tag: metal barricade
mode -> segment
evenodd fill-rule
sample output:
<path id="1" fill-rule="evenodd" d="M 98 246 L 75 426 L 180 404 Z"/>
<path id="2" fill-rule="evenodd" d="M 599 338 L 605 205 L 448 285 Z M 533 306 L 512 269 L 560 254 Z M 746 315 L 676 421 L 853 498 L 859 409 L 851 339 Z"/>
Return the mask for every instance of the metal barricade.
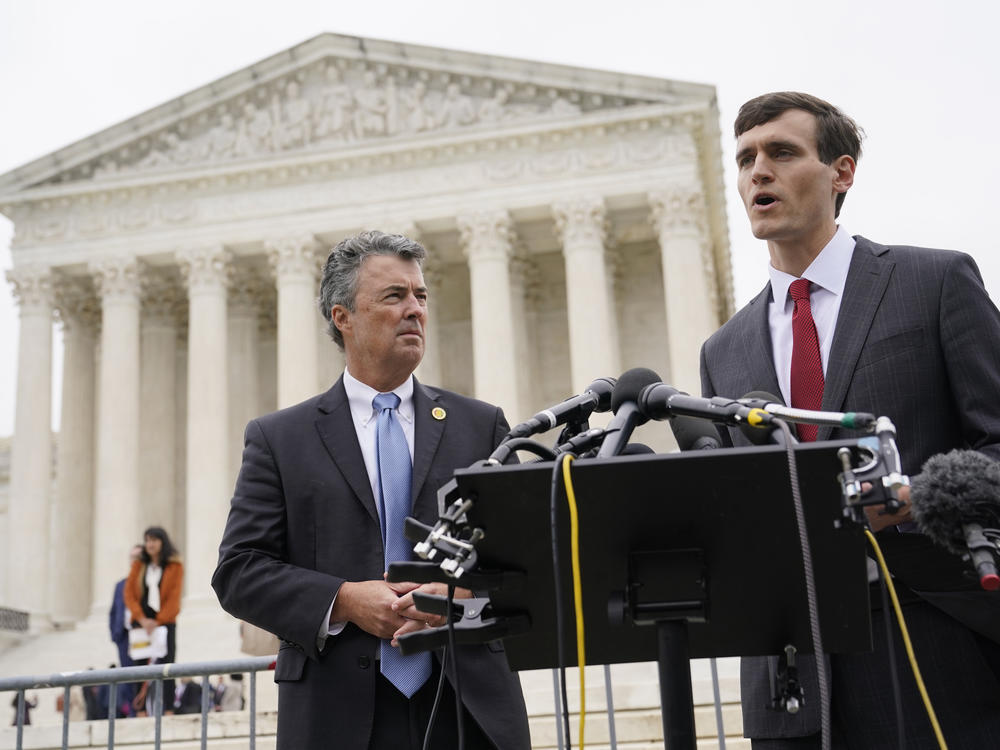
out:
<path id="1" fill-rule="evenodd" d="M 62 749 L 68 748 L 69 734 L 70 691 L 73 686 L 109 685 L 108 750 L 115 748 L 115 728 L 118 686 L 123 683 L 152 681 L 153 695 L 154 747 L 158 750 L 161 746 L 161 727 L 163 712 L 163 681 L 182 677 L 201 677 L 201 749 L 206 750 L 211 689 L 209 677 L 216 674 L 250 673 L 249 720 L 249 749 L 255 750 L 256 724 L 256 672 L 274 670 L 276 656 L 260 657 L 190 663 L 172 663 L 98 670 L 88 670 L 47 675 L 0 678 L 0 692 L 16 691 L 17 695 L 16 738 L 15 750 L 22 750 L 23 744 L 26 690 L 63 687 Z"/>

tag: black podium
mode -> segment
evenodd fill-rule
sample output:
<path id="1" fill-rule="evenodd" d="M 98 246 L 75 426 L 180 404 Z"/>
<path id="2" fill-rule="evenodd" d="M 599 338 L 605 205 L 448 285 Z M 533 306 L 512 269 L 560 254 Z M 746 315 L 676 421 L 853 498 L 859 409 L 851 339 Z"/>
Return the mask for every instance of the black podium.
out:
<path id="1" fill-rule="evenodd" d="M 804 576 L 784 447 L 767 446 L 674 454 L 639 455 L 574 461 L 571 471 L 578 511 L 587 665 L 659 660 L 665 629 L 648 625 L 666 622 L 687 626 L 682 648 L 692 658 L 781 654 L 789 643 L 800 653 L 812 652 Z M 519 586 L 490 592 L 494 615 L 530 615 L 530 632 L 504 640 L 509 665 L 516 670 L 558 666 L 551 537 L 550 502 L 553 463 L 460 469 L 455 474 L 461 496 L 474 501 L 467 520 L 486 534 L 478 544 L 479 570 L 522 571 Z M 814 568 L 824 651 L 832 654 L 871 650 L 865 541 L 862 529 L 841 516 L 838 448 L 855 448 L 855 441 L 802 444 L 794 448 Z M 576 665 L 568 512 L 565 493 L 560 483 L 558 510 L 560 566 L 566 667 Z M 683 663 L 690 697 L 689 666 Z M 669 668 L 661 659 L 661 681 Z"/>

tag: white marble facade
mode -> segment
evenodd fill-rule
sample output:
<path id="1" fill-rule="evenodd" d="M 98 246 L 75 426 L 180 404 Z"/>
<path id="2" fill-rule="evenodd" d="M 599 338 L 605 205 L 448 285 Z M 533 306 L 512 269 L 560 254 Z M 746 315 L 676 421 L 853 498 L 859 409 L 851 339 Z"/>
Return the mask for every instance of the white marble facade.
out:
<path id="1" fill-rule="evenodd" d="M 185 610 L 218 607 L 209 588 L 247 419 L 326 390 L 342 369 L 343 358 L 326 335 L 315 303 L 319 266 L 336 240 L 369 227 L 406 233 L 426 245 L 431 305 L 428 353 L 417 374 L 421 379 L 501 404 L 512 423 L 579 391 L 595 378 L 646 365 L 683 390 L 698 391 L 698 346 L 733 310 L 715 90 L 709 86 L 324 34 L 1 176 L 0 210 L 16 224 L 11 281 L 20 307 L 17 404 L 6 506 L 0 505 L 1 605 L 30 612 L 36 630 L 106 613 L 113 585 L 126 571 L 128 550 L 145 526 L 156 523 L 170 529 L 186 559 Z M 51 439 L 52 321 L 62 325 L 65 350 L 60 434 Z M 643 440 L 663 450 L 672 447 L 667 428 L 651 424 Z"/>

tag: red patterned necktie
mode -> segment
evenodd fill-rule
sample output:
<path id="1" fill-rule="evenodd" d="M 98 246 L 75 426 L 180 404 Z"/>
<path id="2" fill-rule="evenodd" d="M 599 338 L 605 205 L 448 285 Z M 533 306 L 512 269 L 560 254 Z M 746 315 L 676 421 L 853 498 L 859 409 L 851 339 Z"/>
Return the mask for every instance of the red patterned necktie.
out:
<path id="1" fill-rule="evenodd" d="M 792 323 L 793 345 L 790 374 L 791 407 L 812 410 L 821 410 L 824 382 L 824 378 L 817 331 L 812 317 L 809 291 L 810 283 L 807 279 L 799 278 L 790 285 L 789 291 L 794 303 Z M 798 424 L 799 439 L 804 442 L 816 441 L 817 425 Z"/>

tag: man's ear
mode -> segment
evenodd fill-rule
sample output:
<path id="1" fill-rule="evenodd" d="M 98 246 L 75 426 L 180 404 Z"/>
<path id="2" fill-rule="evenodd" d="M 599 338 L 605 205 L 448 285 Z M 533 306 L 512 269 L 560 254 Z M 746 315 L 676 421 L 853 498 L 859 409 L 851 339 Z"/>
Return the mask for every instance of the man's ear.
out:
<path id="1" fill-rule="evenodd" d="M 832 161 L 831 166 L 835 172 L 833 186 L 836 193 L 846 193 L 853 184 L 856 162 L 850 155 L 843 155 Z"/>
<path id="2" fill-rule="evenodd" d="M 351 313 L 343 306 L 338 304 L 331 307 L 331 320 L 342 333 L 350 328 L 351 320 Z"/>

